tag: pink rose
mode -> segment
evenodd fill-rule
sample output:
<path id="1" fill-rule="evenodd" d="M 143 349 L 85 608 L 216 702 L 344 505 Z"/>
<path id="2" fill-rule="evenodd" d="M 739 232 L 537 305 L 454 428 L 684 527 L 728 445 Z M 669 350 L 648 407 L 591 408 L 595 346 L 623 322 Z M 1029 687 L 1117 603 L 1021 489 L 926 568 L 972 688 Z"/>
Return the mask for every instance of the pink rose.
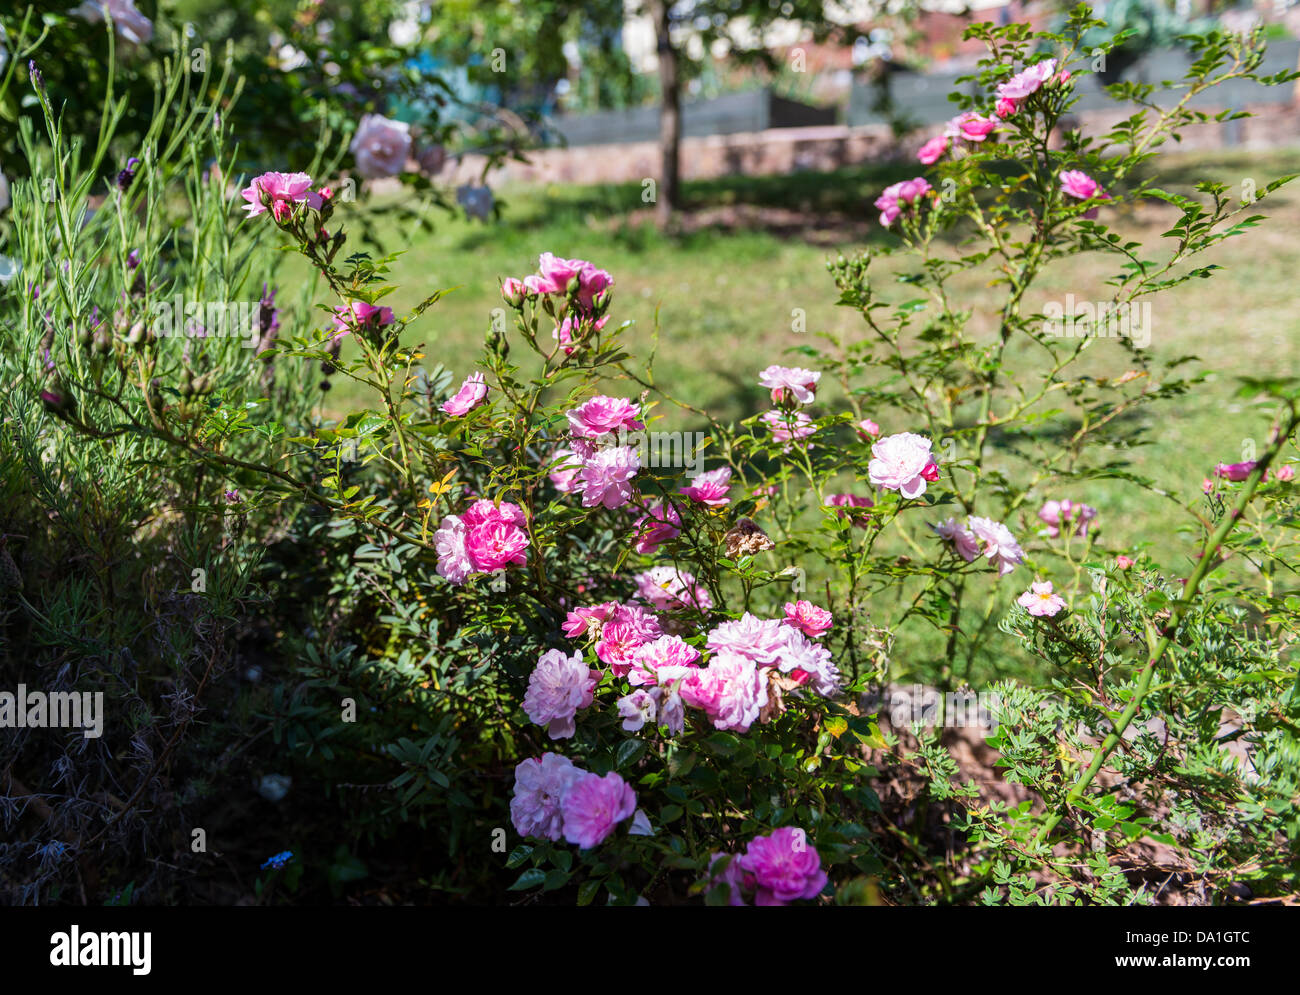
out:
<path id="1" fill-rule="evenodd" d="M 262 201 L 269 197 L 271 211 L 277 220 L 284 220 L 291 212 L 294 205 L 304 203 L 313 209 L 319 209 L 322 203 L 319 195 L 311 191 L 311 177 L 304 173 L 267 172 L 253 179 L 248 187 L 241 191 L 241 197 L 247 202 L 243 208 L 250 218 L 265 213 L 268 207 Z"/>
<path id="2" fill-rule="evenodd" d="M 771 390 L 771 396 L 773 404 L 782 404 L 788 396 L 801 404 L 811 403 L 815 398 L 815 390 L 822 373 L 801 368 L 792 368 L 773 365 L 764 369 L 759 376 L 759 384 Z"/>
<path id="3" fill-rule="evenodd" d="M 632 788 L 615 772 L 608 773 L 602 777 L 585 771 L 565 792 L 562 803 L 564 839 L 582 849 L 590 849 L 600 844 L 611 834 L 617 823 L 633 815 L 636 809 L 636 795 Z"/>
<path id="4" fill-rule="evenodd" d="M 766 426 L 776 442 L 784 444 L 784 450 L 789 451 L 791 441 L 807 438 L 816 432 L 816 427 L 811 418 L 802 411 L 785 412 L 781 411 L 768 411 L 761 416 L 760 421 Z"/>
<path id="5" fill-rule="evenodd" d="M 1073 525 L 1074 535 L 1086 536 L 1090 523 L 1097 517 L 1097 510 L 1085 504 L 1076 504 L 1067 499 L 1062 501 L 1048 500 L 1038 512 L 1038 517 L 1049 527 L 1045 530 L 1050 538 L 1057 538 L 1060 534 L 1061 528 Z"/>
<path id="6" fill-rule="evenodd" d="M 623 718 L 622 727 L 625 731 L 634 732 L 638 731 L 647 723 L 654 724 L 657 711 L 657 703 L 654 695 L 647 689 L 638 689 L 619 699 L 616 706 L 619 715 Z"/>
<path id="7" fill-rule="evenodd" d="M 575 716 L 578 710 L 587 707 L 592 703 L 599 674 L 586 666 L 580 652 L 567 657 L 561 650 L 551 649 L 543 653 L 530 676 L 523 704 L 525 712 L 533 723 L 547 726 L 550 739 L 572 738 L 576 730 Z"/>
<path id="8" fill-rule="evenodd" d="M 1004 524 L 985 518 L 971 516 L 968 520 L 968 528 L 982 546 L 984 556 L 997 565 L 999 577 L 1008 573 L 1017 565 L 1023 561 L 1023 552 L 1012 534 Z"/>
<path id="9" fill-rule="evenodd" d="M 1254 460 L 1230 464 L 1218 463 L 1214 471 L 1215 476 L 1234 482 L 1245 481 L 1254 470 L 1257 464 Z"/>
<path id="10" fill-rule="evenodd" d="M 1057 59 L 1050 58 L 1028 67 L 997 86 L 997 94 L 999 98 L 1020 101 L 1034 93 L 1053 77 L 1056 71 Z"/>
<path id="11" fill-rule="evenodd" d="M 584 507 L 602 506 L 608 509 L 620 507 L 631 499 L 634 489 L 632 481 L 640 467 L 638 450 L 630 445 L 599 450 L 593 456 L 586 460 L 580 473 L 583 494 L 582 503 Z"/>
<path id="12" fill-rule="evenodd" d="M 825 502 L 827 506 L 841 509 L 868 508 L 875 506 L 871 497 L 842 493 L 826 495 Z M 865 515 L 852 515 L 851 519 L 854 525 L 864 529 L 869 523 L 869 518 Z M 840 510 L 837 517 L 842 519 L 852 514 L 846 510 Z"/>
<path id="13" fill-rule="evenodd" d="M 598 395 L 578 407 L 567 412 L 566 416 L 574 435 L 591 439 L 596 439 L 619 430 L 642 430 L 645 424 L 638 420 L 638 406 L 627 399 Z"/>
<path id="14" fill-rule="evenodd" d="M 713 607 L 713 602 L 707 590 L 697 582 L 693 574 L 668 566 L 657 566 L 639 574 L 634 578 L 639 599 L 662 612 L 691 608 L 701 611 L 707 611 Z"/>
<path id="15" fill-rule="evenodd" d="M 941 538 L 951 543 L 958 554 L 967 562 L 972 562 L 980 553 L 978 541 L 973 533 L 959 524 L 955 518 L 949 518 L 945 522 L 932 526 L 933 531 Z"/>
<path id="16" fill-rule="evenodd" d="M 790 630 L 778 619 L 761 619 L 747 612 L 740 619 L 723 622 L 714 627 L 708 634 L 706 644 L 709 650 L 715 654 L 727 652 L 747 658 L 760 667 L 772 667 L 777 665 L 786 653 L 789 642 Z"/>
<path id="17" fill-rule="evenodd" d="M 894 184 L 886 188 L 874 203 L 876 208 L 881 211 L 880 220 L 882 226 L 889 227 L 901 213 L 904 207 L 912 204 L 919 198 L 931 190 L 930 184 L 922 176 L 910 180 Z"/>
<path id="18" fill-rule="evenodd" d="M 1121 554 L 1116 556 L 1116 564 L 1119 569 L 1123 570 L 1127 570 L 1132 567 L 1135 561 L 1126 555 Z"/>
<path id="19" fill-rule="evenodd" d="M 786 617 L 784 623 L 801 631 L 810 638 L 817 639 L 833 627 L 833 616 L 828 610 L 821 608 L 806 600 L 800 600 L 793 603 L 785 603 L 784 608 Z"/>
<path id="20" fill-rule="evenodd" d="M 563 493 L 572 493 L 582 489 L 581 473 L 583 468 L 584 460 L 568 448 L 561 448 L 556 450 L 552 457 L 551 468 L 548 473 L 549 479 L 556 488 Z"/>
<path id="21" fill-rule="evenodd" d="M 1286 464 L 1275 470 L 1275 479 L 1280 482 L 1288 482 L 1295 478 L 1295 472 L 1294 467 L 1290 464 Z"/>
<path id="22" fill-rule="evenodd" d="M 980 143 L 986 140 L 998 127 L 1000 123 L 996 118 L 985 117 L 973 111 L 967 111 L 948 122 L 947 133 L 952 137 L 957 137 L 973 143 Z"/>
<path id="23" fill-rule="evenodd" d="M 359 123 L 350 146 L 359 174 L 365 178 L 378 178 L 399 175 L 405 168 L 407 159 L 411 151 L 412 143 L 408 124 L 391 120 L 375 114 L 365 114 Z"/>
<path id="24" fill-rule="evenodd" d="M 636 531 L 633 547 L 637 553 L 644 555 L 654 554 L 663 543 L 675 538 L 680 534 L 681 519 L 679 513 L 671 503 L 666 501 L 651 507 L 646 514 L 639 518 L 634 527 Z"/>
<path id="25" fill-rule="evenodd" d="M 880 426 L 871 419 L 863 419 L 854 426 L 856 434 L 864 441 L 878 437 L 881 431 Z"/>
<path id="26" fill-rule="evenodd" d="M 924 165 L 931 165 L 938 161 L 946 152 L 951 141 L 947 136 L 941 135 L 932 138 L 922 145 L 917 155 L 918 160 Z"/>
<path id="27" fill-rule="evenodd" d="M 454 417 L 460 417 L 482 404 L 487 396 L 488 390 L 483 373 L 476 372 L 467 377 L 462 384 L 457 394 L 441 405 L 443 411 Z"/>
<path id="28" fill-rule="evenodd" d="M 466 538 L 466 553 L 471 563 L 478 572 L 492 573 L 502 570 L 512 563 L 522 565 L 527 562 L 526 550 L 529 544 L 528 534 L 512 523 L 500 521 L 491 521 L 469 529 Z"/>
<path id="29" fill-rule="evenodd" d="M 525 759 L 516 766 L 514 788 L 510 806 L 512 823 L 519 835 L 558 841 L 563 837 L 562 798 L 575 780 L 584 773 L 567 758 L 555 753 L 546 753 L 540 758 Z"/>
<path id="30" fill-rule="evenodd" d="M 712 706 L 704 708 L 715 728 L 744 733 L 757 721 L 762 710 L 768 703 L 767 677 L 750 659 L 728 649 L 714 654 L 709 666 L 692 675 L 698 688 L 700 681 L 716 685 L 709 695 L 698 700 L 708 700 Z M 683 681 L 682 692 L 684 698 L 689 705 L 691 701 L 687 694 L 687 682 Z"/>
<path id="31" fill-rule="evenodd" d="M 1070 170 L 1060 173 L 1060 181 L 1063 192 L 1070 197 L 1080 200 L 1100 199 L 1105 200 L 1110 199 L 1109 195 L 1104 192 L 1097 181 L 1088 175 L 1078 170 Z M 1092 220 L 1098 216 L 1099 208 L 1092 208 L 1083 215 L 1086 219 Z"/>
<path id="32" fill-rule="evenodd" d="M 821 868 L 819 855 L 808 841 L 804 830 L 791 827 L 781 827 L 765 837 L 758 837 L 751 841 L 744 855 L 739 858 L 743 872 L 753 877 L 756 890 L 755 904 L 762 906 L 786 905 L 791 902 L 816 898 L 827 885 L 827 875 Z"/>
<path id="33" fill-rule="evenodd" d="M 887 490 L 897 490 L 905 499 L 916 499 L 925 493 L 927 481 L 934 479 L 937 468 L 932 457 L 930 440 L 914 433 L 902 433 L 883 438 L 872 445 L 873 458 L 868 465 L 870 483 Z"/>
<path id="34" fill-rule="evenodd" d="M 392 309 L 385 306 L 378 306 L 355 300 L 348 305 L 337 306 L 334 310 L 333 324 L 335 331 L 332 338 L 337 338 L 351 331 L 363 328 L 377 328 L 392 324 L 395 319 Z"/>
<path id="35" fill-rule="evenodd" d="M 729 503 L 728 494 L 732 469 L 724 466 L 712 471 L 698 474 L 690 485 L 680 488 L 679 492 L 694 501 L 712 507 L 719 507 Z"/>

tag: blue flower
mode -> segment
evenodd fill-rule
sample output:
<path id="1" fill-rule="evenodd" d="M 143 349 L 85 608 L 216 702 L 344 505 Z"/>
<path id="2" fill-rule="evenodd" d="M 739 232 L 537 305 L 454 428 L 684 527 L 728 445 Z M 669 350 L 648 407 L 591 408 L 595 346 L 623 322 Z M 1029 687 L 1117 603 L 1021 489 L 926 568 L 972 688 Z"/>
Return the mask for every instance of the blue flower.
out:
<path id="1" fill-rule="evenodd" d="M 263 864 L 261 869 L 266 869 L 269 867 L 275 869 L 281 869 L 293 859 L 293 852 L 286 850 L 271 857 Z"/>

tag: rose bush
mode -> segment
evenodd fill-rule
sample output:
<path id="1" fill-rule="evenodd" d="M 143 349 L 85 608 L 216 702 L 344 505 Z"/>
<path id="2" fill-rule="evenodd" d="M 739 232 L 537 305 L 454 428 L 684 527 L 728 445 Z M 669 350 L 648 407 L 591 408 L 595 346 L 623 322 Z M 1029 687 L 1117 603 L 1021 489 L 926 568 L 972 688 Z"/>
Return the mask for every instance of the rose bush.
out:
<path id="1" fill-rule="evenodd" d="M 501 277 L 502 308 L 490 318 L 482 354 L 430 369 L 412 336 L 441 297 L 434 291 L 404 314 L 388 304 L 387 259 L 343 254 L 350 208 L 305 174 L 261 173 L 238 192 L 206 188 L 206 211 L 248 212 L 236 242 L 223 223 L 212 258 L 230 259 L 228 244 L 291 244 L 313 274 L 291 322 L 260 320 L 255 374 L 213 333 L 177 343 L 134 324 L 170 291 L 168 250 L 134 226 L 117 243 L 108 224 L 75 233 L 71 203 L 44 206 L 23 183 L 14 191 L 24 270 L 51 284 L 10 289 L 11 367 L 29 412 L 20 453 L 49 436 L 68 454 L 138 443 L 186 468 L 170 500 L 192 510 L 194 492 L 260 535 L 270 569 L 257 574 L 291 676 L 260 699 L 276 735 L 338 792 L 350 825 L 376 838 L 408 835 L 439 858 L 428 889 L 485 901 L 532 890 L 584 903 L 1007 902 L 1150 901 L 1148 846 L 1162 845 L 1216 899 L 1243 880 L 1267 894 L 1294 890 L 1300 833 L 1296 769 L 1300 693 L 1291 649 L 1298 623 L 1289 522 L 1297 502 L 1282 460 L 1300 424 L 1294 385 L 1259 378 L 1242 390 L 1277 407 L 1275 432 L 1250 465 L 1174 497 L 1196 535 L 1185 579 L 1168 575 L 1147 549 L 1108 549 L 1100 479 L 1151 487 L 1124 462 L 1138 413 L 1193 388 L 1195 378 L 1152 365 L 1130 341 L 1056 336 L 1034 289 L 1048 264 L 1085 251 L 1115 258 L 1114 304 L 1124 304 L 1210 272 L 1187 262 L 1257 222 L 1210 184 L 1203 202 L 1156 186 L 1154 148 L 1200 116 L 1187 101 L 1213 84 L 1254 74 L 1259 40 L 1209 35 L 1173 106 L 1154 103 L 1151 88 L 1120 86 L 1115 95 L 1147 107 L 1099 138 L 1060 129 L 1085 60 L 1074 39 L 1095 24 L 1081 11 L 1064 34 L 1033 36 L 1022 26 L 972 28 L 991 50 L 951 127 L 918 154 L 931 173 L 890 186 L 874 205 L 911 262 L 897 294 L 873 285 L 870 253 L 828 264 L 842 303 L 862 316 L 862 333 L 793 348 L 798 367 L 758 356 L 747 374 L 766 408 L 723 424 L 632 358 L 642 334 L 618 316 L 618 273 L 550 252 Z M 996 692 L 989 741 L 1019 804 L 982 796 L 935 732 L 975 678 Z M 1165 251 L 1121 241 L 1103 219 L 1137 200 L 1161 200 L 1179 211 Z M 955 272 L 983 266 L 1006 292 L 1002 309 L 980 328 L 949 286 Z M 880 703 L 901 677 L 922 674 L 950 696 L 918 722 Z M 319 401 L 335 378 L 351 381 L 371 403 L 328 420 Z M 279 409 L 264 385 L 267 375 L 317 399 Z M 687 459 L 682 436 L 706 425 L 707 445 Z M 126 260 L 136 242 L 146 247 L 137 272 Z"/>

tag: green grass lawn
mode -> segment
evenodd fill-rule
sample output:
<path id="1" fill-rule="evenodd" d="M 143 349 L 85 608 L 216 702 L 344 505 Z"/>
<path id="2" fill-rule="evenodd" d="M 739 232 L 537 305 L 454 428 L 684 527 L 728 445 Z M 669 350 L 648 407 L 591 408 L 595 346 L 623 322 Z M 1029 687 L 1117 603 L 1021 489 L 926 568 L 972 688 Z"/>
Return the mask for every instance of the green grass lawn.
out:
<path id="1" fill-rule="evenodd" d="M 392 202 L 374 202 L 374 228 L 383 251 L 405 250 L 392 268 L 391 281 L 402 289 L 389 300 L 399 312 L 438 288 L 457 288 L 408 329 L 408 337 L 425 344 L 429 359 L 449 366 L 459 379 L 475 366 L 492 309 L 500 306 L 499 280 L 532 272 L 541 251 L 591 260 L 615 275 L 614 319 L 637 322 L 626 343 L 635 355 L 649 350 L 656 317 L 660 329 L 655 378 L 678 395 L 725 418 L 745 417 L 767 406 L 755 374 L 810 338 L 791 331 L 791 310 L 804 309 L 808 333 L 861 334 L 860 316 L 835 304 L 836 292 L 825 266 L 828 257 L 892 239 L 877 224 L 871 203 L 882 187 L 917 170 L 875 164 L 824 174 L 718 180 L 685 185 L 690 219 L 686 233 L 672 238 L 654 230 L 637 185 L 515 188 L 503 191 L 504 213 L 500 223 L 481 224 L 434 213 L 432 233 L 399 221 Z M 1192 499 L 1215 462 L 1240 460 L 1244 439 L 1263 447 L 1269 412 L 1234 397 L 1237 375 L 1297 374 L 1295 283 L 1300 261 L 1300 188 L 1284 187 L 1259 207 L 1268 218 L 1259 228 L 1197 260 L 1224 267 L 1210 279 L 1194 281 L 1154 300 L 1151 351 L 1160 359 L 1192 354 L 1210 378 L 1204 388 L 1139 415 L 1150 444 L 1134 452 L 1135 468 L 1184 500 Z M 1098 506 L 1107 548 L 1120 549 L 1161 535 L 1164 543 L 1152 553 L 1174 571 L 1186 569 L 1188 551 L 1169 534 L 1188 517 L 1172 503 L 1123 482 L 1076 485 L 1060 494 Z M 1197 182 L 1218 179 L 1237 191 L 1248 177 L 1261 189 L 1274 177 L 1300 170 L 1300 149 L 1183 154 L 1163 157 L 1162 186 L 1192 195 Z M 1072 292 L 1080 301 L 1105 299 L 1104 281 L 1115 269 L 1114 260 L 1080 255 L 1055 265 L 1025 301 L 1030 311 Z M 1172 209 L 1155 203 L 1112 211 L 1107 219 L 1125 236 L 1153 246 L 1176 216 Z M 998 300 L 983 271 L 961 275 L 952 286 L 960 305 L 974 309 L 971 332 L 991 332 Z M 1127 353 L 1113 340 L 1091 344 L 1085 370 L 1099 376 L 1116 376 L 1131 366 Z M 908 266 L 908 256 L 878 259 L 877 287 L 890 288 L 888 275 Z M 341 382 L 328 400 L 338 411 L 355 399 Z M 878 418 L 887 433 L 913 428 L 887 416 Z M 689 430 L 700 426 L 674 423 L 663 428 Z M 916 295 L 898 286 L 898 301 Z"/>

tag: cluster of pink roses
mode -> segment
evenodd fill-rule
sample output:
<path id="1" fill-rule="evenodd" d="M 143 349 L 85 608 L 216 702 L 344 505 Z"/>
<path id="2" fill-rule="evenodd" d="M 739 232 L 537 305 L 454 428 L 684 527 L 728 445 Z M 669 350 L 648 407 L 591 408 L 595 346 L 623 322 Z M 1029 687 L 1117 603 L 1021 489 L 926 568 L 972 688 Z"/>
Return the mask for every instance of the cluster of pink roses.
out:
<path id="1" fill-rule="evenodd" d="M 1073 528 L 1073 535 L 1086 536 L 1091 522 L 1097 517 L 1097 509 L 1085 504 L 1072 502 L 1068 499 L 1046 501 L 1037 514 L 1038 518 L 1047 525 L 1045 532 L 1051 538 L 1058 538 L 1063 528 Z"/>
<path id="2" fill-rule="evenodd" d="M 502 284 L 502 298 L 514 308 L 522 308 L 525 301 L 556 295 L 565 296 L 570 313 L 556 316 L 556 326 L 552 335 L 568 355 L 573 352 L 578 342 L 591 331 L 603 328 L 608 319 L 604 313 L 610 302 L 609 288 L 614 284 L 613 276 L 586 260 L 561 258 L 549 252 L 540 254 L 538 273 L 522 278 L 506 278 Z"/>
<path id="3" fill-rule="evenodd" d="M 879 220 L 882 226 L 889 227 L 902 214 L 903 210 L 914 204 L 924 195 L 930 192 L 932 188 L 926 179 L 921 176 L 909 180 L 889 185 L 874 202 L 876 208 L 881 212 Z"/>
<path id="4" fill-rule="evenodd" d="M 644 429 L 636 404 L 625 399 L 599 395 L 567 413 L 571 434 L 570 446 L 557 449 L 552 458 L 550 480 L 563 493 L 581 492 L 583 507 L 617 508 L 629 503 L 635 492 L 633 479 L 641 468 L 638 446 L 617 444 L 619 434 Z"/>
<path id="5" fill-rule="evenodd" d="M 497 505 L 487 499 L 478 499 L 459 515 L 446 516 L 435 534 L 435 549 L 438 556 L 437 573 L 455 585 L 463 584 L 472 573 L 496 573 L 504 570 L 511 564 L 525 564 L 527 560 L 526 550 L 530 543 L 525 514 L 517 505 L 504 501 Z"/>
<path id="6" fill-rule="evenodd" d="M 562 839 L 583 849 L 593 848 L 605 840 L 624 819 L 634 817 L 630 833 L 649 836 L 649 821 L 637 810 L 635 791 L 614 771 L 601 776 L 577 767 L 565 756 L 546 752 L 542 757 L 522 760 L 516 767 L 514 789 L 510 806 L 512 823 L 521 836 L 557 841 Z"/>
<path id="7" fill-rule="evenodd" d="M 1257 461 L 1245 461 L 1232 464 L 1218 463 L 1214 468 L 1214 477 L 1225 479 L 1231 482 L 1242 482 L 1253 472 L 1257 465 Z M 1288 464 L 1280 467 L 1274 471 L 1274 479 L 1281 482 L 1286 482 L 1294 479 L 1295 475 L 1294 467 Z M 1262 479 L 1267 482 L 1268 476 L 1267 470 Z M 1207 491 L 1212 488 L 1206 487 Z"/>
<path id="8" fill-rule="evenodd" d="M 967 562 L 972 562 L 981 554 L 997 567 L 999 577 L 1007 574 L 1023 561 L 1023 551 L 1009 529 L 1002 523 L 978 516 L 969 516 L 964 527 L 953 517 L 931 528 L 941 538 L 951 543 L 958 554 Z"/>
<path id="9" fill-rule="evenodd" d="M 792 827 L 782 827 L 766 836 L 758 837 L 751 841 L 743 854 L 733 855 L 714 853 L 710 860 L 709 888 L 725 885 L 729 888 L 729 905 L 746 906 L 746 896 L 751 896 L 756 906 L 781 906 L 796 901 L 816 898 L 826 886 L 828 879 L 816 850 L 807 840 L 804 830 Z"/>

